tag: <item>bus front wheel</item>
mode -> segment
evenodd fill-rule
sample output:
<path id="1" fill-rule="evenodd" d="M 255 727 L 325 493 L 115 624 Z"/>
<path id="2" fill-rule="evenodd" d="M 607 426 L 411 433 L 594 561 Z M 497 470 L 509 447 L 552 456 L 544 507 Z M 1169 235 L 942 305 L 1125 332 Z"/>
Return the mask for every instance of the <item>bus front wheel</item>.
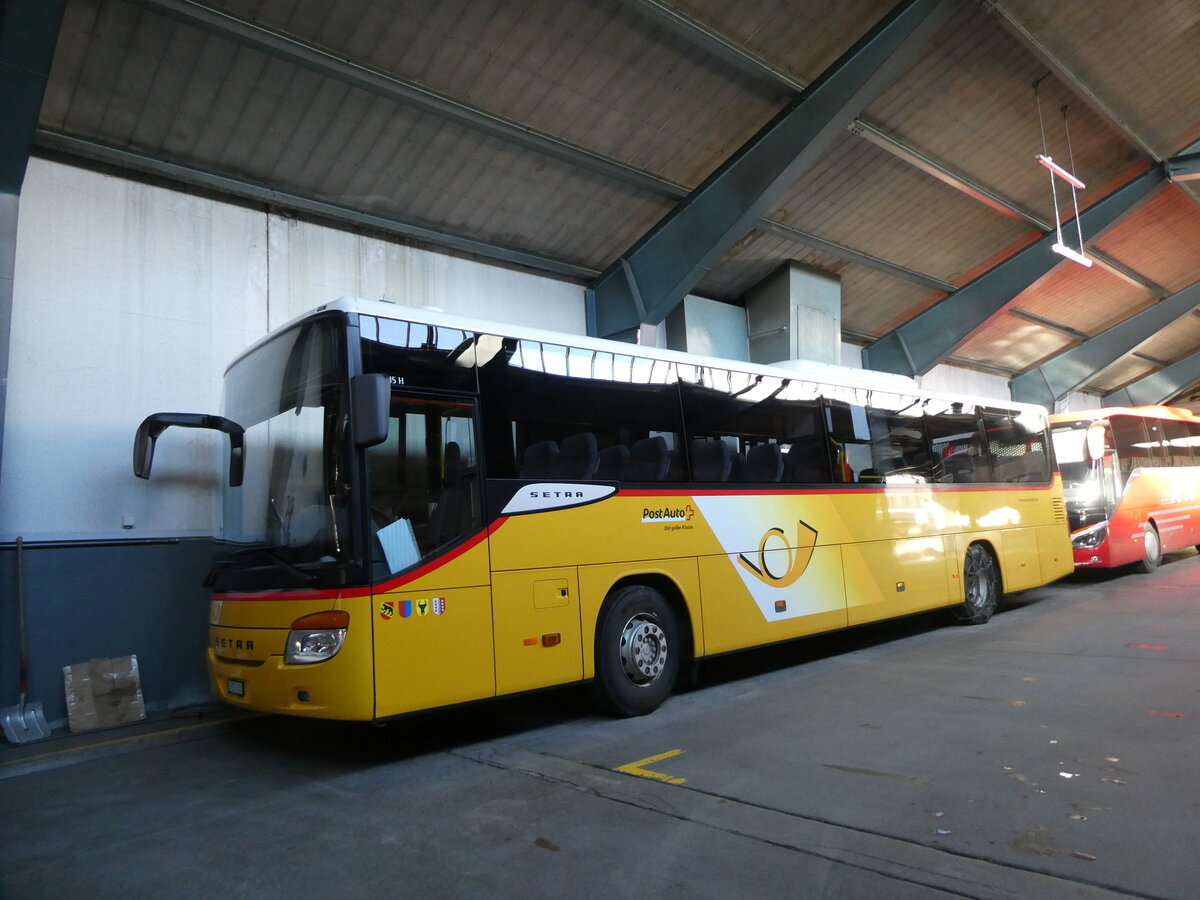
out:
<path id="1" fill-rule="evenodd" d="M 659 707 L 673 690 L 680 666 L 681 642 L 679 626 L 675 614 L 663 596 L 656 590 L 645 585 L 628 585 L 612 593 L 602 608 L 597 625 L 595 658 L 596 672 L 593 682 L 593 694 L 598 704 L 612 714 L 623 716 L 645 715 Z"/>
<path id="2" fill-rule="evenodd" d="M 963 570 L 964 584 L 964 602 L 953 609 L 954 617 L 963 624 L 982 624 L 988 622 L 997 607 L 1000 595 L 1000 579 L 995 560 L 986 547 L 977 543 L 968 547 L 964 560 Z"/>
<path id="3" fill-rule="evenodd" d="M 1143 551 L 1143 557 L 1137 566 L 1142 573 L 1149 573 L 1155 570 L 1161 562 L 1162 556 L 1161 542 L 1156 528 L 1151 522 L 1147 522 L 1144 528 Z"/>

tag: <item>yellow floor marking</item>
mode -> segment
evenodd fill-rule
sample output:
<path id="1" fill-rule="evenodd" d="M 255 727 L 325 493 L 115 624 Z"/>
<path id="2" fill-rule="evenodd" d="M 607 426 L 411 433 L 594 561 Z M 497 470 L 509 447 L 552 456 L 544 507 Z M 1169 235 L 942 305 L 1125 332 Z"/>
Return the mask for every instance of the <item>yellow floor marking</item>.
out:
<path id="1" fill-rule="evenodd" d="M 617 767 L 614 771 L 632 775 L 661 781 L 668 784 L 683 784 L 687 779 L 672 777 L 666 774 L 646 769 L 643 766 L 682 754 L 684 751 L 676 749 Z"/>

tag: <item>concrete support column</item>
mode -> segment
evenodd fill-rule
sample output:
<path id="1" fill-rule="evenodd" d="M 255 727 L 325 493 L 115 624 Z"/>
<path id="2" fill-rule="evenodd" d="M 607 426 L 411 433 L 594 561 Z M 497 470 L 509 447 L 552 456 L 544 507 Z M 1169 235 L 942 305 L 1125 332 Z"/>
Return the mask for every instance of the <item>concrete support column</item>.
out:
<path id="1" fill-rule="evenodd" d="M 785 360 L 806 360 L 841 365 L 841 285 L 837 276 L 789 261 L 745 294 L 750 360 L 759 363 L 773 363 Z"/>

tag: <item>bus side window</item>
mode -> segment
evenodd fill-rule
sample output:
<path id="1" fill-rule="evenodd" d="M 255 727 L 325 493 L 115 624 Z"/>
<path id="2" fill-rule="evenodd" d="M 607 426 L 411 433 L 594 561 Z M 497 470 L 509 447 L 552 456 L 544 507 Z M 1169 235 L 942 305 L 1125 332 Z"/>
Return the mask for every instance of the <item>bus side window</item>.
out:
<path id="1" fill-rule="evenodd" d="M 841 401 L 827 401 L 825 407 L 826 421 L 833 465 L 833 482 L 851 483 L 875 478 L 871 450 L 866 407 Z"/>
<path id="2" fill-rule="evenodd" d="M 658 360 L 645 360 L 606 351 L 564 347 L 531 340 L 519 340 L 504 354 L 493 357 L 480 371 L 480 387 L 489 478 L 527 478 L 544 480 L 659 481 L 684 477 L 678 447 L 682 428 L 674 363 Z"/>
<path id="3" fill-rule="evenodd" d="M 1154 418 L 1145 418 L 1144 423 L 1146 428 L 1150 455 L 1153 461 L 1150 465 L 1167 466 L 1172 465 L 1168 453 L 1168 446 L 1162 420 Z"/>
<path id="4" fill-rule="evenodd" d="M 1193 456 L 1187 423 L 1175 420 L 1162 420 L 1160 424 L 1163 431 L 1165 446 L 1172 466 L 1181 467 L 1193 465 Z"/>
<path id="5" fill-rule="evenodd" d="M 926 428 L 930 438 L 933 455 L 933 481 L 940 483 L 965 483 L 988 482 L 992 480 L 991 466 L 988 461 L 982 433 L 975 413 L 951 410 L 946 412 L 927 413 L 925 418 Z"/>
<path id="6" fill-rule="evenodd" d="M 868 413 L 869 426 L 872 439 L 871 444 L 873 477 L 878 481 L 892 483 L 926 483 L 930 477 L 930 463 L 924 428 L 923 417 L 918 409 L 915 415 L 911 413 L 894 413 L 886 410 L 870 409 Z"/>
<path id="7" fill-rule="evenodd" d="M 719 368 L 697 367 L 681 385 L 684 417 L 688 431 L 692 476 L 697 482 L 737 485 L 772 484 L 783 482 L 829 483 L 830 477 L 819 404 L 813 392 L 788 379 L 727 371 Z M 724 444 L 730 455 L 727 476 L 724 458 L 725 450 L 711 444 Z"/>
<path id="8" fill-rule="evenodd" d="M 1189 437 L 1188 442 L 1192 452 L 1194 465 L 1200 466 L 1200 423 L 1192 422 L 1186 423 L 1186 425 Z"/>
<path id="9" fill-rule="evenodd" d="M 1046 483 L 1050 481 L 1049 456 L 1046 447 L 1044 420 L 1026 421 L 1022 415 L 988 411 L 983 413 L 990 457 L 992 462 L 994 480 L 1003 483 Z"/>
<path id="10" fill-rule="evenodd" d="M 1121 484 L 1127 482 L 1134 468 L 1149 466 L 1157 464 L 1155 456 L 1152 452 L 1144 421 L 1141 417 L 1117 414 L 1110 417 L 1110 424 L 1120 466 Z"/>

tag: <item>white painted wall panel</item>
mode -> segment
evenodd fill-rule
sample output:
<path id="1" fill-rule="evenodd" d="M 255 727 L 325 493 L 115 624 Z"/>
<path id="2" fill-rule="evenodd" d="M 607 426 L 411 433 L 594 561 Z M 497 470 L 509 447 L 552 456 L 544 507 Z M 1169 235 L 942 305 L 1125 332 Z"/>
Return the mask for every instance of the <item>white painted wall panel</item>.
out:
<path id="1" fill-rule="evenodd" d="M 431 306 L 456 314 L 579 334 L 587 333 L 582 286 L 573 283 L 434 252 L 375 237 L 354 234 L 279 215 L 270 216 L 270 265 L 271 327 L 275 327 L 316 306 L 343 295 L 389 301 L 408 306 Z"/>
<path id="2" fill-rule="evenodd" d="M 263 218 L 252 211 L 48 161 L 32 159 L 24 186 L 19 219 L 9 380 L 0 491 L 0 536 L 34 539 L 210 534 L 216 508 L 216 435 L 192 431 L 169 431 L 160 441 L 154 483 L 134 479 L 131 466 L 132 436 L 142 417 L 157 410 L 216 411 L 220 400 L 220 371 L 235 351 L 262 330 L 263 265 L 254 265 L 264 248 Z"/>
<path id="3" fill-rule="evenodd" d="M 579 285 L 437 253 L 50 161 L 32 159 L 23 189 L 18 233 L 8 397 L 0 487 L 0 540 L 185 536 L 217 534 L 219 519 L 219 484 L 224 475 L 226 438 L 209 432 L 171 428 L 160 439 L 150 482 L 132 476 L 131 453 L 134 430 L 146 415 L 155 411 L 218 412 L 221 404 L 221 376 L 229 361 L 267 330 L 333 298 L 348 294 L 577 333 L 585 333 L 583 290 Z"/>

